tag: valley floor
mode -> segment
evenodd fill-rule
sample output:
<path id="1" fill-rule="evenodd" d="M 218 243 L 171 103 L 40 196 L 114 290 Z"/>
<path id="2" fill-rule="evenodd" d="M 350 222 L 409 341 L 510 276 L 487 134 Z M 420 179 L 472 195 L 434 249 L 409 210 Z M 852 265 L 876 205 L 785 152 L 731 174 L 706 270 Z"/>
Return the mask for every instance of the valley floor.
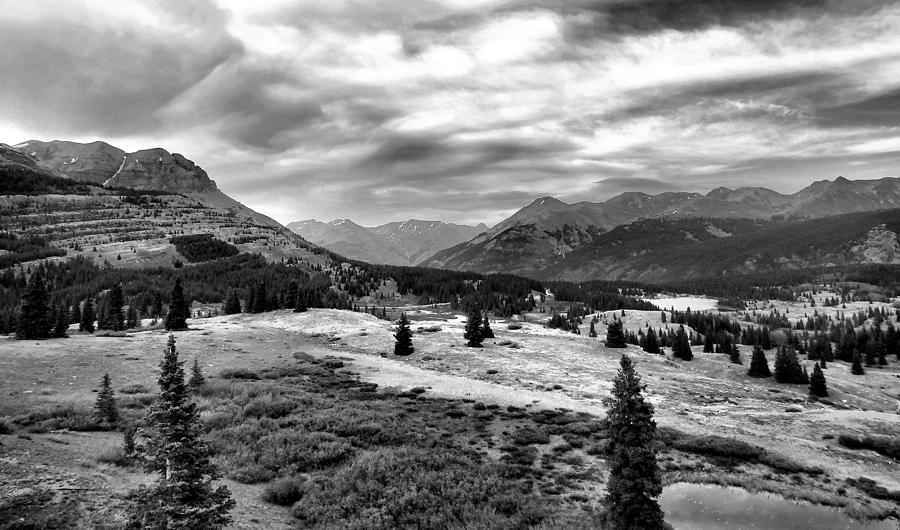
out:
<path id="1" fill-rule="evenodd" d="M 624 350 L 605 348 L 600 339 L 548 329 L 533 322 L 541 315 L 526 315 L 520 329 L 508 329 L 508 321 L 492 321 L 496 336 L 481 349 L 465 348 L 462 336 L 463 318 L 441 307 L 410 310 L 416 352 L 406 359 L 393 356 L 392 323 L 361 313 L 315 309 L 301 315 L 286 311 L 191 320 L 191 331 L 175 333 L 181 359 L 190 364 L 195 357 L 213 381 L 225 370 L 282 370 L 301 359 L 301 363 L 340 359 L 348 371 L 401 395 L 415 387 L 426 389 L 425 397 L 447 400 L 450 409 L 478 402 L 502 407 L 492 421 L 501 422 L 467 443 L 489 457 L 499 458 L 493 439 L 501 446 L 509 430 L 522 428 L 522 412 L 553 411 L 600 418 L 622 353 L 635 358 L 659 425 L 687 436 L 719 436 L 763 447 L 766 452 L 794 463 L 794 471 L 780 474 L 765 466 L 701 457 L 699 452 L 668 447 L 660 456 L 664 480 L 732 484 L 831 505 L 861 518 L 898 517 L 896 502 L 874 498 L 848 485 L 863 476 L 891 491 L 900 490 L 900 463 L 873 452 L 847 450 L 834 440 L 839 434 L 900 436 L 900 364 L 894 359 L 883 369 L 871 368 L 864 377 L 852 376 L 844 363 L 832 362 L 826 372 L 831 396 L 823 402 L 809 400 L 806 385 L 779 385 L 770 379 L 756 381 L 745 376 L 750 352 L 742 347 L 745 366 L 729 364 L 727 355 L 696 353 L 691 363 L 645 353 L 632 345 Z M 121 443 L 121 433 L 79 432 L 67 429 L 22 429 L 0 438 L 0 522 L 6 517 L 46 518 L 48 527 L 118 527 L 123 523 L 124 492 L 150 478 L 135 469 L 104 462 Z M 0 339 L 0 417 L 37 426 L 38 419 L 22 420 L 29 413 L 67 407 L 84 410 L 92 406 L 101 376 L 108 371 L 125 414 L 137 417 L 156 389 L 155 380 L 166 339 L 163 330 L 133 332 L 124 337 L 101 337 L 73 334 L 72 338 L 37 342 Z M 226 480 L 237 501 L 234 528 L 285 528 L 297 523 L 290 510 L 262 502 L 263 485 Z M 603 493 L 603 459 L 575 443 L 559 451 L 578 456 L 568 464 L 544 459 L 546 469 L 592 470 L 594 477 L 580 476 L 564 502 L 593 506 Z M 663 326 L 657 312 L 627 311 L 626 326 Z M 214 399 L 199 398 L 205 419 L 216 412 Z M 543 488 L 543 497 L 563 502 L 560 491 Z M 146 387 L 129 395 L 119 390 L 137 385 Z"/>

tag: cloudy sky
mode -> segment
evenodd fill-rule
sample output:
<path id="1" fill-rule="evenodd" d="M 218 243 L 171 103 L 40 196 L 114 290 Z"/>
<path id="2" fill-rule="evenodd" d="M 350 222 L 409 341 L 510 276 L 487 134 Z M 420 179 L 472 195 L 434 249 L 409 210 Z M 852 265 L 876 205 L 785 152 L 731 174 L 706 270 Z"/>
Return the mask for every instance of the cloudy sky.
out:
<path id="1" fill-rule="evenodd" d="M 127 150 L 158 146 L 183 154 L 204 167 L 226 193 L 282 222 L 346 217 L 367 225 L 409 218 L 495 223 L 539 196 L 551 195 L 568 202 L 604 200 L 622 191 L 708 190 L 718 186 L 760 185 L 791 193 L 818 179 L 900 177 L 900 2 L 889 0 L 201 0 L 91 1 L 53 0 L 0 0 L 0 141 L 12 144 L 31 139 L 103 140 Z"/>

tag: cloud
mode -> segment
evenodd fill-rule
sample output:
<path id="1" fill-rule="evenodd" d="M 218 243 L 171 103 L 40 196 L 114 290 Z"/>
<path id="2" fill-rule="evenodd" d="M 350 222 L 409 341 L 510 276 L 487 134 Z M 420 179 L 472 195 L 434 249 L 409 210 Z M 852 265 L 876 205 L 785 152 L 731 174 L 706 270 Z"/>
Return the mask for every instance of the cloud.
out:
<path id="1" fill-rule="evenodd" d="M 0 56 L 0 103 L 5 111 L 0 140 L 13 143 L 31 138 L 103 139 L 130 149 L 155 144 L 183 153 L 204 167 L 226 192 L 283 222 L 309 217 L 348 217 L 368 225 L 409 217 L 494 223 L 540 195 L 562 196 L 571 201 L 595 200 L 624 191 L 705 190 L 716 186 L 771 185 L 802 187 L 811 178 L 881 176 L 894 172 L 900 101 L 900 6 L 888 0 L 482 0 L 364 1 L 257 0 L 89 2 L 75 8 L 58 0 L 37 3 L 0 0 L 0 31 L 5 46 Z"/>

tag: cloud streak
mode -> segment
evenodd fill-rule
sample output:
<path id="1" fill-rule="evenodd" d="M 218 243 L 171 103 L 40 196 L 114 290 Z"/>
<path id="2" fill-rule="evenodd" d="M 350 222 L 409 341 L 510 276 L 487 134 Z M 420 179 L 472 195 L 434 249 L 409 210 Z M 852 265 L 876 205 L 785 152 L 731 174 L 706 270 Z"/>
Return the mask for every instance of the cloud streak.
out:
<path id="1" fill-rule="evenodd" d="M 205 167 L 226 192 L 283 222 L 306 218 L 349 217 L 365 225 L 412 217 L 461 222 L 497 222 L 537 196 L 555 195 L 568 200 L 601 200 L 621 191 L 706 190 L 716 186 L 768 185 L 792 192 L 815 178 L 896 176 L 900 133 L 900 6 L 886 0 L 508 0 L 258 1 L 228 0 L 182 3 L 166 0 L 34 4 L 1 0 L 0 104 L 6 113 L 0 140 L 12 143 L 31 138 L 103 139 L 127 149 L 157 145 L 181 152 Z"/>

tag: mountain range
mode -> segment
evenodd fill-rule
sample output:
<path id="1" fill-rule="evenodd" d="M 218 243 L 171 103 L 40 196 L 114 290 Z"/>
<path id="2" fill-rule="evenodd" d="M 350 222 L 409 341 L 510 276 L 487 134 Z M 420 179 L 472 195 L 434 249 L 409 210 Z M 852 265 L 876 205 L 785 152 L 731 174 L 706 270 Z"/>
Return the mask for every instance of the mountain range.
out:
<path id="1" fill-rule="evenodd" d="M 786 195 L 764 188 L 717 188 L 706 194 L 669 192 L 655 195 L 629 191 L 602 203 L 583 202 L 568 204 L 551 197 L 539 198 L 489 230 L 469 241 L 444 250 L 423 261 L 419 265 L 487 273 L 503 271 L 535 277 L 576 280 L 593 279 L 639 279 L 652 281 L 667 280 L 678 274 L 694 276 L 765 269 L 753 264 L 758 258 L 764 263 L 774 260 L 778 267 L 798 267 L 811 265 L 885 261 L 900 264 L 900 258 L 890 250 L 896 238 L 896 230 L 882 227 L 892 214 L 873 219 L 844 215 L 900 208 L 900 178 L 852 181 L 839 177 L 833 181 L 818 181 L 794 194 Z M 684 267 L 661 263 L 672 255 L 660 251 L 691 246 L 710 238 L 724 238 L 775 229 L 770 235 L 777 238 L 778 232 L 821 218 L 842 217 L 837 223 L 857 223 L 853 241 L 839 242 L 849 248 L 867 241 L 872 230 L 886 246 L 884 252 L 821 256 L 811 259 L 795 259 L 794 249 L 785 248 L 777 255 L 762 257 L 750 246 L 732 248 L 747 266 L 737 266 L 715 271 L 702 267 L 693 271 L 685 260 Z M 829 224 L 811 224 L 824 230 L 819 238 L 829 237 Z"/>
<path id="2" fill-rule="evenodd" d="M 287 227 L 307 240 L 349 258 L 379 264 L 412 266 L 442 250 L 470 240 L 489 228 L 483 224 L 472 226 L 435 221 L 411 220 L 392 222 L 373 227 L 361 226 L 347 219 L 340 219 L 325 223 L 312 219 L 289 223 Z"/>

